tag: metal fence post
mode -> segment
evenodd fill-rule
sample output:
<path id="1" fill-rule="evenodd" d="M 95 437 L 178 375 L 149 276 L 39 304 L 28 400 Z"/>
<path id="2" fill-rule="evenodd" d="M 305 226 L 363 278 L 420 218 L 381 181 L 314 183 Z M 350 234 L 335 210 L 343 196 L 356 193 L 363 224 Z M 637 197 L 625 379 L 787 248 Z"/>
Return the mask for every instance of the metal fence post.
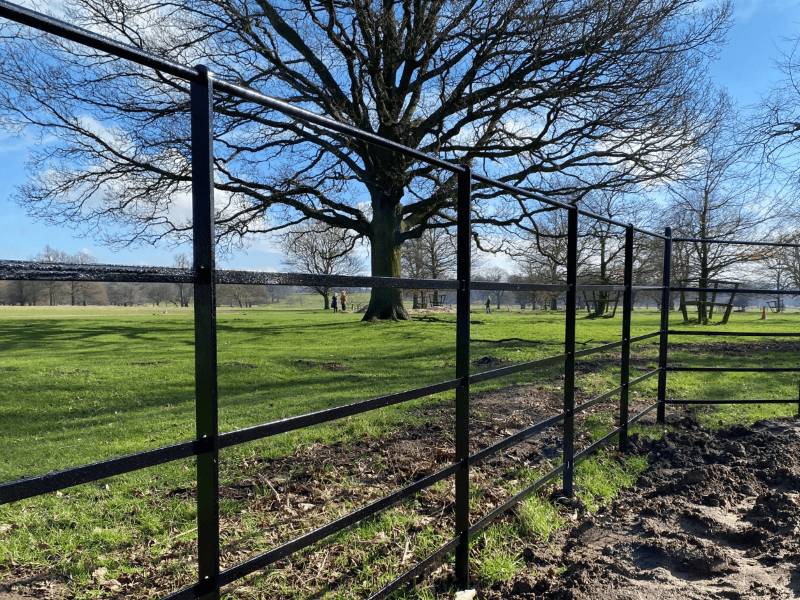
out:
<path id="1" fill-rule="evenodd" d="M 630 223 L 626 228 L 625 237 L 623 285 L 624 283 L 623 302 L 620 388 L 619 423 L 620 428 L 619 441 L 619 451 L 624 453 L 627 449 L 628 438 L 629 398 L 631 321 L 633 306 L 633 298 L 632 287 L 634 254 L 633 250 L 634 240 L 634 226 Z"/>
<path id="2" fill-rule="evenodd" d="M 657 422 L 662 425 L 665 421 L 667 377 L 668 343 L 669 315 L 671 299 L 670 287 L 671 273 L 672 235 L 671 227 L 665 227 L 665 234 L 662 279 L 661 315 L 660 328 L 659 365 Z"/>
<path id="3" fill-rule="evenodd" d="M 563 410 L 564 414 L 563 435 L 563 494 L 570 498 L 573 494 L 574 456 L 575 360 L 575 349 L 577 277 L 578 207 L 570 207 L 568 211 L 568 233 L 566 293 L 564 351 L 565 357 Z"/>
<path id="4" fill-rule="evenodd" d="M 455 474 L 455 525 L 458 542 L 456 549 L 456 578 L 459 589 L 466 589 L 469 584 L 469 474 L 468 466 L 469 448 L 469 428 L 470 394 L 469 382 L 470 366 L 470 291 L 471 269 L 471 170 L 467 166 L 465 171 L 458 173 L 457 212 L 457 278 L 458 282 L 457 301 L 456 356 L 456 377 L 461 380 L 456 390 L 456 422 L 455 441 L 456 459 L 459 463 L 459 467 Z"/>
<path id="5" fill-rule="evenodd" d="M 197 482 L 198 561 L 200 594 L 204 600 L 219 598 L 218 576 L 219 572 L 218 436 L 216 313 L 215 298 L 215 269 L 213 133 L 213 86 L 211 76 L 207 69 L 200 66 L 201 79 L 191 82 L 191 133 L 193 229 L 193 260 L 196 280 L 194 286 L 196 434 L 202 450 L 196 458 Z"/>

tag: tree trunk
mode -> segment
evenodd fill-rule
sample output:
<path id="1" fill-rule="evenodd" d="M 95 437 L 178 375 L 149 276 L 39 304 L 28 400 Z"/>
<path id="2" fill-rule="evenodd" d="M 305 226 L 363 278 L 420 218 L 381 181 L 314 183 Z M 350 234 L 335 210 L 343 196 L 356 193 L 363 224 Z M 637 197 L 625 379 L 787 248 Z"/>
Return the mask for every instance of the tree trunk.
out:
<path id="1" fill-rule="evenodd" d="M 606 242 L 605 236 L 600 238 L 600 282 L 603 284 L 608 284 L 607 273 Z M 609 298 L 607 291 L 599 291 L 595 301 L 595 312 L 594 316 L 598 318 L 604 316 L 608 308 Z"/>
<path id="2" fill-rule="evenodd" d="M 324 301 L 324 310 L 329 310 L 330 308 L 330 301 L 329 292 L 325 291 L 327 292 L 321 293 Z"/>
<path id="3" fill-rule="evenodd" d="M 707 306 L 708 296 L 705 291 L 700 291 L 698 294 L 698 322 L 704 325 L 708 323 L 708 311 Z M 708 270 L 705 264 L 705 261 L 701 261 L 700 274 L 698 287 L 702 289 L 709 287 L 709 279 Z"/>
<path id="4" fill-rule="evenodd" d="M 689 321 L 688 313 L 685 296 L 685 292 L 680 292 L 680 302 L 679 306 L 682 314 L 684 323 L 688 323 Z"/>
<path id="5" fill-rule="evenodd" d="M 395 202 L 382 193 L 381 197 L 373 198 L 372 205 L 373 209 L 372 230 L 370 234 L 371 252 L 371 275 L 377 277 L 401 277 L 401 249 L 398 239 L 401 225 L 398 213 L 399 199 Z M 408 318 L 408 314 L 403 305 L 401 288 L 372 288 L 369 304 L 363 318 L 364 321 L 377 320 L 404 320 Z"/>

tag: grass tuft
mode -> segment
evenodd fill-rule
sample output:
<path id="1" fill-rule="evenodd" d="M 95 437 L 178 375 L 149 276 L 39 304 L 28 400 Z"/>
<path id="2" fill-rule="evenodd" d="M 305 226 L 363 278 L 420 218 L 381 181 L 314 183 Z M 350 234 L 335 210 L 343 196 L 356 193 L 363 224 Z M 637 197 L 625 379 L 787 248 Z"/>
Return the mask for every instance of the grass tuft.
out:
<path id="1" fill-rule="evenodd" d="M 516 510 L 516 514 L 520 527 L 520 535 L 532 537 L 547 542 L 553 534 L 565 526 L 566 521 L 553 504 L 540 496 L 535 495 L 520 503 Z"/>
<path id="2" fill-rule="evenodd" d="M 476 568 L 479 579 L 487 584 L 492 585 L 506 581 L 512 578 L 517 574 L 524 564 L 515 548 L 518 537 L 517 532 L 512 523 L 508 522 L 503 522 L 488 528 L 480 538 L 481 546 L 476 559 Z"/>

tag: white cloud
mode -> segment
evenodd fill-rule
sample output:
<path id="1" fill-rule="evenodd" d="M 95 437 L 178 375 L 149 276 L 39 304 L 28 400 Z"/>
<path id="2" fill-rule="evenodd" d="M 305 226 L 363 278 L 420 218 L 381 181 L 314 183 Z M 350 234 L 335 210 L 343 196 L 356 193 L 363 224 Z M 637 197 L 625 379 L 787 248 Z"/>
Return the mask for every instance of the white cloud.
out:
<path id="1" fill-rule="evenodd" d="M 66 15 L 66 8 L 67 0 L 16 0 L 17 3 L 27 8 L 51 15 L 51 16 L 62 17 Z"/>
<path id="2" fill-rule="evenodd" d="M 795 0 L 735 0 L 733 15 L 735 20 L 742 23 L 746 23 L 755 17 L 758 12 L 765 11 L 781 12 L 787 10 L 796 10 L 799 3 Z"/>

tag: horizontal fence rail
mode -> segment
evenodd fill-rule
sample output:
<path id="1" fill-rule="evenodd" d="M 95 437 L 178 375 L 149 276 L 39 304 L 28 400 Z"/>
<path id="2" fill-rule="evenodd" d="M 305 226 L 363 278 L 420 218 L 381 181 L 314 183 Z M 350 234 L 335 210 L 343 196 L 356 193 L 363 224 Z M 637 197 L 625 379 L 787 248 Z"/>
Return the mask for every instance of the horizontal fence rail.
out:
<path id="1" fill-rule="evenodd" d="M 196 279 L 194 269 L 159 267 L 118 265 L 49 263 L 30 261 L 17 261 L 1 260 L 0 265 L 0 280 L 37 281 L 62 281 L 156 283 L 194 283 Z"/>
<path id="2" fill-rule="evenodd" d="M 763 400 L 711 400 L 707 399 L 703 400 L 692 400 L 674 399 L 666 401 L 668 404 L 681 405 L 703 405 L 726 404 L 730 405 L 741 404 L 798 404 L 798 399 L 786 400 L 765 399 Z"/>
<path id="3" fill-rule="evenodd" d="M 692 330 L 670 330 L 669 335 L 686 336 L 701 336 L 734 337 L 800 337 L 800 332 L 746 332 L 724 331 Z"/>
<path id="4" fill-rule="evenodd" d="M 678 292 L 697 292 L 706 293 L 729 294 L 768 295 L 800 295 L 800 289 L 780 289 L 756 288 L 724 288 L 702 287 L 671 287 L 669 291 Z"/>
<path id="5" fill-rule="evenodd" d="M 0 260 L 0 280 L 45 281 L 125 282 L 136 283 L 194 283 L 197 279 L 194 269 L 153 266 L 140 266 L 97 264 L 52 263 L 48 262 Z M 216 284 L 291 286 L 306 287 L 317 286 L 359 288 L 385 288 L 458 290 L 458 281 L 451 279 L 437 279 L 351 275 L 333 275 L 285 272 L 269 272 L 216 269 L 214 275 Z M 477 291 L 537 291 L 559 293 L 567 291 L 568 287 L 565 283 L 502 282 L 471 280 L 470 288 Z M 612 291 L 621 289 L 625 286 L 585 283 L 577 283 L 578 290 Z M 655 286 L 632 286 L 635 291 L 656 291 L 662 288 Z"/>
<path id="6" fill-rule="evenodd" d="M 212 75 L 204 68 L 183 65 L 15 4 L 0 0 L 1 17 L 189 83 L 191 114 L 193 235 L 193 268 L 0 261 L 0 280 L 171 283 L 194 284 L 196 438 L 169 446 L 0 484 L 0 505 L 195 456 L 197 481 L 197 582 L 165 597 L 172 599 L 217 599 L 222 587 L 264 569 L 407 500 L 438 482 L 453 478 L 455 493 L 453 509 L 455 530 L 451 539 L 369 597 L 383 599 L 453 555 L 459 588 L 469 585 L 469 541 L 530 495 L 560 477 L 564 495 L 573 495 L 574 466 L 616 439 L 624 452 L 629 427 L 657 408 L 657 421 L 663 422 L 665 405 L 712 403 L 795 403 L 781 400 L 708 401 L 667 399 L 666 389 L 668 371 L 739 371 L 800 372 L 800 368 L 688 368 L 668 364 L 669 335 L 701 335 L 669 329 L 669 308 L 672 291 L 711 291 L 724 294 L 724 289 L 670 287 L 671 248 L 673 242 L 735 243 L 800 247 L 796 244 L 672 238 L 670 228 L 659 234 L 473 171 L 469 166 L 436 157 Z M 311 124 L 454 173 L 458 183 L 456 195 L 457 279 L 431 279 L 267 272 L 217 269 L 215 259 L 213 120 L 215 98 L 219 93 L 272 109 L 299 122 Z M 456 290 L 456 376 L 432 384 L 220 433 L 217 399 L 216 286 L 226 284 Z M 220 540 L 218 458 L 221 450 L 446 392 L 454 395 L 453 462 L 324 525 L 230 567 L 220 567 Z M 471 272 L 472 188 L 494 189 L 568 212 L 567 257 L 564 281 L 535 283 L 475 281 Z M 470 292 L 498 290 L 562 294 L 566 301 L 563 353 L 475 373 L 470 370 Z M 564 374 L 563 409 L 477 451 L 469 453 L 471 385 L 518 373 L 557 368 Z M 562 462 L 475 521 L 470 517 L 470 469 L 553 427 L 561 427 Z M 618 283 L 579 281 L 577 251 L 581 216 L 624 229 L 624 282 Z M 621 339 L 576 350 L 577 292 L 590 292 L 623 292 Z M 577 358 L 620 350 L 620 381 L 618 386 L 575 405 Z M 616 428 L 579 451 L 574 451 L 576 415 L 616 398 L 620 405 Z M 661 282 L 653 285 L 633 284 L 634 233 L 655 237 L 664 248 Z M 661 323 L 656 332 L 631 337 L 633 292 L 657 292 L 661 298 Z M 659 337 L 659 367 L 631 378 L 630 359 L 632 343 Z M 629 419 L 628 392 L 632 387 L 658 375 L 657 400 Z M 800 295 L 800 290 L 735 289 L 736 293 Z"/>
<path id="7" fill-rule="evenodd" d="M 667 371 L 676 372 L 800 372 L 800 367 L 713 367 L 709 366 L 703 367 L 698 367 L 671 365 L 667 367 Z"/>
<path id="8" fill-rule="evenodd" d="M 75 486 L 143 469 L 194 456 L 207 449 L 203 447 L 203 442 L 191 441 L 112 459 L 70 469 L 63 470 L 0 484 L 0 505 Z"/>
<path id="9" fill-rule="evenodd" d="M 676 237 L 672 241 L 677 242 L 730 245 L 757 246 L 800 248 L 800 243 L 763 240 L 730 240 L 710 238 Z"/>

